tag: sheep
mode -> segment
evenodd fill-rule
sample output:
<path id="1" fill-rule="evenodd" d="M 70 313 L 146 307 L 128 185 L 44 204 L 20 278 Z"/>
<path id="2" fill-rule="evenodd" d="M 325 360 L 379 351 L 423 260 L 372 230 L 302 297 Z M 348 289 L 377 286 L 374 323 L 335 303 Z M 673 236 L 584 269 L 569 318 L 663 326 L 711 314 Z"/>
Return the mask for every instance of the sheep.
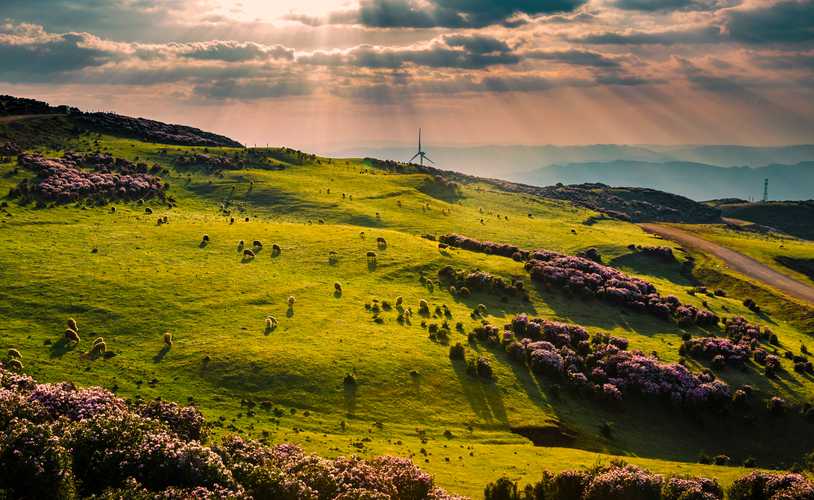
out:
<path id="1" fill-rule="evenodd" d="M 262 248 L 263 246 L 262 242 L 258 240 L 254 240 L 253 243 L 253 247 L 258 248 Z"/>
<path id="2" fill-rule="evenodd" d="M 93 343 L 95 345 L 99 343 L 103 343 L 105 342 L 103 337 L 99 337 L 95 339 Z"/>
<path id="3" fill-rule="evenodd" d="M 243 252 L 244 258 L 247 259 L 252 259 L 256 257 L 256 256 L 255 252 L 250 249 L 244 249 Z"/>
<path id="4" fill-rule="evenodd" d="M 22 357 L 21 352 L 16 349 L 12 348 L 8 350 L 8 358 L 12 358 L 21 359 Z"/>
<path id="5" fill-rule="evenodd" d="M 268 315 L 265 320 L 266 328 L 267 331 L 271 331 L 277 328 L 278 324 L 278 321 L 274 316 Z"/>
<path id="6" fill-rule="evenodd" d="M 287 303 L 289 308 L 293 308 L 294 304 L 295 304 L 296 300 L 294 296 L 289 296 L 288 300 L 287 298 Z"/>
<path id="7" fill-rule="evenodd" d="M 428 302 L 424 299 L 420 299 L 419 304 L 419 312 L 423 314 L 429 314 L 429 306 Z"/>
<path id="8" fill-rule="evenodd" d="M 326 223 L 325 222 L 323 219 L 318 219 L 318 224 L 322 225 Z"/>
<path id="9" fill-rule="evenodd" d="M 9 359 L 6 364 L 8 368 L 13 370 L 16 371 L 22 371 L 24 367 L 23 366 L 22 362 L 18 359 Z"/>
<path id="10" fill-rule="evenodd" d="M 79 343 L 80 341 L 80 337 L 78 333 L 74 330 L 68 327 L 65 331 L 65 337 L 68 342 L 74 342 Z"/>
<path id="11" fill-rule="evenodd" d="M 272 247 L 272 255 L 280 255 L 281 253 L 281 247 L 278 245 L 277 244 L 273 244 Z"/>
<path id="12" fill-rule="evenodd" d="M 148 207 L 146 208 L 145 209 L 145 214 L 147 214 L 149 215 L 153 213 L 152 209 Z"/>
<path id="13" fill-rule="evenodd" d="M 95 342 L 92 348 L 90 353 L 91 355 L 95 355 L 104 354 L 106 351 L 106 343 L 103 341 L 99 342 Z"/>
<path id="14" fill-rule="evenodd" d="M 202 242 L 209 242 L 210 240 L 210 236 L 209 238 L 208 234 L 204 234 L 202 238 Z"/>
<path id="15" fill-rule="evenodd" d="M 76 320 L 72 318 L 68 318 L 67 323 L 67 328 L 71 329 L 78 332 L 78 328 Z"/>
<path id="16" fill-rule="evenodd" d="M 164 343 L 167 347 L 171 347 L 173 344 L 173 337 L 171 332 L 165 332 L 163 335 L 163 341 Z"/>
<path id="17" fill-rule="evenodd" d="M 370 251 L 368 251 L 367 254 L 367 259 L 370 261 L 376 261 L 377 257 L 377 256 L 376 252 Z"/>
<path id="18" fill-rule="evenodd" d="M 377 244 L 380 249 L 386 248 L 387 246 L 387 242 L 384 238 L 380 237 L 378 237 L 377 240 Z"/>
<path id="19" fill-rule="evenodd" d="M 334 285 L 335 291 L 338 293 L 342 293 L 342 286 L 339 282 L 335 282 Z"/>
<path id="20" fill-rule="evenodd" d="M 402 305 L 403 303 L 403 298 L 402 296 L 398 296 L 395 302 L 397 307 Z"/>
<path id="21" fill-rule="evenodd" d="M 235 220 L 233 216 L 231 219 L 230 217 L 230 225 L 235 223 Z"/>
<path id="22" fill-rule="evenodd" d="M 111 213 L 116 213 L 116 207 L 114 206 L 112 207 L 111 208 Z"/>
<path id="23" fill-rule="evenodd" d="M 362 231 L 360 233 L 360 238 L 364 239 L 365 237 L 365 233 L 366 232 Z"/>
<path id="24" fill-rule="evenodd" d="M 238 242 L 237 249 L 238 252 L 242 252 L 244 248 L 245 244 L 243 239 Z"/>

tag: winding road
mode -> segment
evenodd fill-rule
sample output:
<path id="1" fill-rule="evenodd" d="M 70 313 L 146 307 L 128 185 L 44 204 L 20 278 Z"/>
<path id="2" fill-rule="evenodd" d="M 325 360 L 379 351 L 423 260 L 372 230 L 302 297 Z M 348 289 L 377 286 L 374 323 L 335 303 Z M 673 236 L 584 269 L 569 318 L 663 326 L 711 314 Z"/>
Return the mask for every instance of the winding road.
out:
<path id="1" fill-rule="evenodd" d="M 699 237 L 689 232 L 670 226 L 646 223 L 640 225 L 645 231 L 676 242 L 686 247 L 703 251 L 715 256 L 722 260 L 732 269 L 738 272 L 784 292 L 789 295 L 814 305 L 814 287 L 808 285 L 776 271 L 764 264 L 750 257 Z"/>

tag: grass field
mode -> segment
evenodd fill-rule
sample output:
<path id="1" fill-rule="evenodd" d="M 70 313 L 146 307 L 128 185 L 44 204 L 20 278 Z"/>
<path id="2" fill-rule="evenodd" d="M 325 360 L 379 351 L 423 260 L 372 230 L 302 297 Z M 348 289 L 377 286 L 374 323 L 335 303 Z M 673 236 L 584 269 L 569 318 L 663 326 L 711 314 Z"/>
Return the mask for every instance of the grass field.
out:
<path id="1" fill-rule="evenodd" d="M 71 205 L 38 209 L 9 201 L 8 214 L 0 214 L 0 347 L 22 350 L 27 371 L 42 381 L 68 380 L 115 389 L 121 396 L 194 401 L 210 420 L 223 424 L 217 430 L 296 443 L 324 455 L 392 453 L 411 456 L 449 490 L 478 497 L 484 485 L 504 473 L 522 480 L 536 479 L 544 468 L 559 470 L 592 464 L 618 453 L 657 472 L 707 474 L 727 483 L 744 470 L 695 464 L 700 452 L 729 454 L 735 464 L 753 456 L 761 466 L 789 466 L 812 448 L 810 425 L 794 414 L 779 422 L 766 415 L 749 422 L 739 416 L 693 416 L 648 403 L 631 401 L 624 410 L 589 401 L 510 362 L 504 353 L 473 344 L 466 349 L 491 359 L 497 379 L 489 383 L 466 374 L 463 364 L 449 360 L 448 346 L 431 341 L 417 314 L 409 325 L 396 322 L 396 311 L 383 312 L 384 323 L 376 323 L 364 304 L 401 297 L 416 311 L 422 298 L 433 306 L 445 304 L 467 333 L 480 322 L 469 315 L 478 304 L 486 305 L 490 321 L 501 326 L 519 312 L 575 323 L 629 338 L 633 348 L 676 362 L 683 329 L 673 324 L 597 302 L 573 298 L 532 286 L 522 264 L 506 258 L 451 249 L 443 251 L 420 235 L 456 232 L 475 238 L 571 253 L 595 246 L 610 264 L 655 283 L 659 291 L 700 307 L 703 298 L 686 293 L 697 279 L 682 272 L 681 263 L 661 264 L 629 252 L 627 244 L 665 244 L 630 224 L 610 220 L 584 225 L 594 213 L 571 205 L 496 191 L 488 184 L 463 185 L 461 195 L 450 199 L 426 195 L 428 176 L 385 174 L 358 160 L 318 160 L 299 165 L 276 161 L 284 170 L 272 170 L 265 164 L 216 176 L 173 168 L 170 158 L 181 150 L 104 136 L 101 145 L 116 156 L 159 162 L 170 169 L 171 194 L 179 201 L 176 209 L 148 201 L 152 216 L 136 203 L 97 207 Z M 524 280 L 532 301 L 478 294 L 463 300 L 440 287 L 421 284 L 420 274 L 433 278 L 446 264 Z M 781 339 L 779 354 L 811 341 L 798 312 L 781 308 L 759 317 L 744 308 L 736 293 L 728 297 L 704 298 L 719 315 L 739 314 L 772 328 Z M 734 386 L 749 382 L 763 399 L 775 393 L 801 404 L 814 397 L 814 380 L 795 373 L 784 358 L 785 373 L 771 381 L 751 366 L 744 372 L 726 370 L 718 374 Z M 511 430 L 521 426 L 552 429 L 552 447 L 537 447 Z M 5 192 L 27 174 L 8 163 L 0 165 L 0 192 Z M 116 357 L 96 360 L 85 353 L 96 336 L 103 336 Z M 75 348 L 61 341 L 67 317 L 76 318 L 83 341 Z M 237 241 L 261 240 L 265 246 L 255 259 L 244 262 Z M 269 314 L 279 319 L 279 328 L 267 332 L 264 320 Z M 74 149 L 89 148 L 90 137 L 73 142 Z M 165 331 L 174 334 L 171 349 L 161 342 Z M 613 423 L 611 438 L 599 432 L 604 423 Z M 464 333 L 455 332 L 450 342 L 467 342 Z M 355 375 L 356 386 L 342 384 L 347 374 Z M 387 239 L 387 249 L 376 248 L 378 237 Z M 170 223 L 158 226 L 155 219 L 166 214 Z M 272 243 L 283 248 L 279 257 L 271 254 Z M 366 256 L 368 250 L 377 252 L 375 265 Z M 558 444 L 556 436 L 572 436 Z"/>

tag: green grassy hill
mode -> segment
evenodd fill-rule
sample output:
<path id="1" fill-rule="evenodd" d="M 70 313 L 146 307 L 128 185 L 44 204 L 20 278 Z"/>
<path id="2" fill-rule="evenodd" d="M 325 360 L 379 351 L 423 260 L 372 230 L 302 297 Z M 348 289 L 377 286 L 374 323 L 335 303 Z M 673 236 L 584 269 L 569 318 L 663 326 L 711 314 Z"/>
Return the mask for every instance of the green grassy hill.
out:
<path id="1" fill-rule="evenodd" d="M 421 300 L 448 307 L 454 327 L 450 343 L 467 343 L 466 334 L 481 323 L 470 314 L 480 304 L 486 305 L 486 320 L 501 326 L 520 313 L 584 325 L 591 333 L 607 332 L 630 339 L 631 347 L 676 362 L 682 334 L 707 335 L 704 331 L 534 286 L 519 262 L 502 257 L 440 247 L 424 236 L 456 232 L 474 238 L 570 253 L 596 247 L 609 264 L 654 283 L 661 293 L 702 308 L 702 300 L 719 315 L 740 315 L 771 328 L 780 337 L 779 355 L 810 343 L 811 321 L 806 310 L 767 293 L 761 297 L 766 314 L 757 315 L 744 307 L 738 294 L 715 298 L 687 293 L 700 278 L 737 289 L 744 284 L 698 255 L 692 275 L 683 252 L 676 263 L 659 263 L 628 250 L 628 245 L 664 245 L 632 224 L 608 219 L 568 203 L 502 191 L 489 183 L 465 183 L 453 194 L 435 188 L 432 175 L 387 173 L 364 161 L 318 158 L 282 150 L 262 150 L 237 168 L 215 172 L 199 166 L 180 166 L 177 158 L 192 153 L 233 156 L 239 149 L 166 146 L 86 133 L 46 147 L 83 151 L 98 148 L 117 157 L 161 164 L 175 208 L 159 202 L 38 206 L 7 198 L 0 219 L 0 346 L 22 351 L 27 372 L 44 381 L 66 380 L 111 388 L 124 397 L 160 398 L 196 403 L 221 432 L 293 442 L 325 455 L 392 453 L 412 457 L 452 492 L 478 496 L 486 483 L 505 473 L 522 480 L 536 479 L 543 469 L 563 470 L 622 455 L 657 472 L 711 475 L 728 484 L 743 469 L 696 464 L 699 454 L 727 454 L 737 465 L 750 456 L 764 467 L 789 467 L 813 447 L 810 424 L 796 411 L 780 420 L 759 409 L 751 415 L 690 415 L 663 405 L 632 400 L 623 408 L 608 407 L 585 398 L 510 361 L 504 352 L 475 342 L 466 348 L 491 360 L 497 377 L 489 382 L 467 375 L 464 364 L 450 360 L 448 344 L 431 340 L 421 321 L 440 323 L 444 318 L 414 316 L 410 324 L 398 322 L 396 310 L 382 311 L 379 322 L 365 305 L 402 300 L 416 311 Z M 814 397 L 814 379 L 796 372 L 785 358 L 781 377 L 768 380 L 753 363 L 744 371 L 726 369 L 717 374 L 734 387 L 748 382 L 758 391 L 758 403 L 775 394 L 802 406 Z M 522 280 L 531 300 L 476 293 L 464 299 L 431 282 L 446 265 Z M 10 158 L 0 165 L 0 194 L 32 175 Z M 72 347 L 62 339 L 67 317 L 76 318 L 83 341 Z M 103 336 L 114 358 L 88 356 L 93 338 Z M 264 243 L 254 259 L 244 260 L 238 241 Z M 516 431 L 525 428 L 538 436 L 538 447 Z M 264 320 L 271 314 L 279 326 L 270 332 Z M 162 342 L 165 331 L 174 335 L 171 349 Z M 351 373 L 356 385 L 342 382 Z M 704 367 L 689 359 L 694 371 Z M 57 157 L 61 151 L 40 149 Z M 282 248 L 273 256 L 272 243 Z"/>

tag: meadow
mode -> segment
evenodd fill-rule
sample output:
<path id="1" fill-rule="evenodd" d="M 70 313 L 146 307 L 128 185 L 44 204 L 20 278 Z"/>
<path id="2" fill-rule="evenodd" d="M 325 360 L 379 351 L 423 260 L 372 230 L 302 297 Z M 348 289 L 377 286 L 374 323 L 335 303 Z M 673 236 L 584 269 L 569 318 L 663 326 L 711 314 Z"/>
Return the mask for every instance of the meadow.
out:
<path id="1" fill-rule="evenodd" d="M 711 330 L 677 324 L 595 300 L 577 297 L 533 284 L 520 261 L 445 247 L 428 238 L 454 232 L 474 238 L 572 254 L 595 247 L 607 264 L 653 283 L 661 293 L 723 316 L 740 315 L 777 333 L 783 372 L 768 379 L 752 361 L 744 370 L 728 368 L 715 373 L 733 387 L 749 383 L 757 392 L 756 407 L 775 394 L 798 406 L 814 399 L 814 378 L 794 371 L 784 352 L 798 353 L 810 340 L 810 312 L 765 290 L 756 290 L 702 255 L 691 255 L 672 245 L 678 260 L 664 263 L 628 249 L 629 245 L 671 245 L 626 222 L 598 219 L 596 213 L 565 203 L 504 192 L 487 183 L 463 184 L 454 195 L 439 191 L 431 175 L 385 173 L 362 159 L 306 158 L 275 150 L 248 167 L 215 174 L 194 166 L 180 167 L 174 159 L 190 152 L 230 155 L 235 149 L 162 146 L 108 136 L 84 136 L 70 141 L 66 149 L 87 150 L 97 147 L 118 157 L 161 164 L 177 207 L 151 201 L 98 205 L 83 203 L 38 207 L 8 199 L 0 220 L 0 348 L 21 351 L 26 372 L 43 381 L 71 380 L 82 386 L 101 385 L 126 398 L 163 399 L 198 405 L 219 434 L 236 433 L 275 442 L 293 442 L 326 456 L 392 454 L 411 457 L 449 491 L 479 497 L 485 484 L 504 474 L 524 482 L 538 479 L 544 469 L 564 471 L 620 456 L 657 472 L 714 476 L 726 485 L 746 471 L 736 465 L 752 457 L 760 467 L 788 468 L 811 450 L 810 425 L 797 411 L 779 419 L 757 409 L 753 416 L 692 413 L 633 399 L 621 407 L 590 400 L 511 361 L 504 351 L 466 337 L 485 320 L 500 327 L 519 314 L 583 325 L 590 333 L 605 332 L 629 339 L 631 348 L 677 362 L 683 335 L 706 336 Z M 438 271 L 447 266 L 522 281 L 530 299 L 479 292 L 463 298 L 437 283 Z M 494 381 L 471 376 L 463 363 L 449 359 L 450 344 L 464 343 L 468 356 L 484 356 L 494 369 Z M 416 312 L 421 301 L 450 310 L 448 318 L 416 315 L 404 323 L 383 302 L 395 304 L 398 297 Z M 0 194 L 30 174 L 10 162 L 0 164 Z M 455 326 L 448 340 L 431 340 L 427 324 L 445 320 Z M 77 346 L 62 337 L 68 317 L 76 318 L 82 340 Z M 710 284 L 728 287 L 726 297 L 689 293 L 693 287 Z M 701 454 L 730 456 L 732 467 L 698 464 Z M 90 356 L 91 339 L 102 336 L 112 357 Z M 743 293 L 752 293 L 765 309 L 758 314 L 743 306 Z M 263 242 L 253 258 L 245 259 L 241 242 Z M 525 428 L 542 437 L 538 447 L 521 435 Z M 806 254 L 806 244 L 784 241 L 789 250 Z M 757 255 L 769 255 L 769 248 L 750 242 Z M 706 364 L 687 358 L 688 367 L 700 371 Z M 267 328 L 268 316 L 276 318 L 277 328 Z M 165 332 L 173 334 L 171 347 L 163 342 Z M 472 314 L 482 303 L 484 314 Z"/>

